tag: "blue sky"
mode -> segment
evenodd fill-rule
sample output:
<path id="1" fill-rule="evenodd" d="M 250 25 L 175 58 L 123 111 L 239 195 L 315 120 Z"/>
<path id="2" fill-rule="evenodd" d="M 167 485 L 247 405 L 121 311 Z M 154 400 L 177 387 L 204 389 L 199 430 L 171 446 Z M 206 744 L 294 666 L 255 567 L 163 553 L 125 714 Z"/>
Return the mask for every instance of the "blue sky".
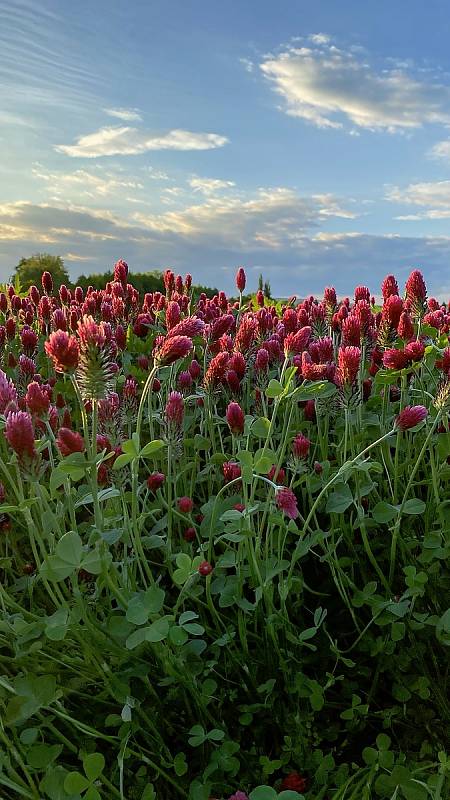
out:
<path id="1" fill-rule="evenodd" d="M 368 283 L 376 294 L 384 274 L 394 271 L 403 281 L 412 267 L 424 268 L 430 292 L 446 298 L 450 295 L 450 54 L 448 47 L 450 9 L 446 0 L 381 2 L 279 0 L 275 2 L 122 0 L 69 3 L 65 0 L 0 0 L 0 281 L 8 278 L 20 257 L 43 250 L 62 255 L 73 279 L 80 273 L 105 271 L 120 257 L 135 271 L 169 266 L 182 273 L 191 271 L 196 281 L 232 289 L 236 265 L 244 264 L 252 287 L 261 271 L 277 294 L 320 292 L 329 283 L 343 295 L 357 283 Z"/>

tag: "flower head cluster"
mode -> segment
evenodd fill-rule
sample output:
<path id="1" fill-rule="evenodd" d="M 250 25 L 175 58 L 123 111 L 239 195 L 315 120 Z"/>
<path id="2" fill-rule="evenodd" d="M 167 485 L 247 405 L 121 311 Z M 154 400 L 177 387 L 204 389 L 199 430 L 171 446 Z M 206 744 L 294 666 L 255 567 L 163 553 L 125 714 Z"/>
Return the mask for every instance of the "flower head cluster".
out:
<path id="1" fill-rule="evenodd" d="M 186 357 L 191 353 L 193 346 L 192 341 L 188 336 L 180 335 L 172 335 L 166 338 L 154 352 L 154 358 L 156 363 L 161 366 L 166 366 L 171 364 Z"/>
<path id="2" fill-rule="evenodd" d="M 225 483 L 228 483 L 241 477 L 241 469 L 240 465 L 236 462 L 228 461 L 230 462 L 225 462 L 222 466 L 223 476 L 224 474 Z"/>
<path id="3" fill-rule="evenodd" d="M 311 445 L 311 441 L 305 436 L 301 432 L 295 436 L 295 437 L 292 443 L 292 453 L 295 459 L 298 461 L 306 459 L 308 457 Z"/>
<path id="4" fill-rule="evenodd" d="M 344 389 L 351 389 L 355 386 L 357 379 L 360 366 L 361 354 L 360 348 L 353 346 L 344 346 L 339 349 L 338 356 L 338 365 L 337 378 L 340 386 Z"/>
<path id="5" fill-rule="evenodd" d="M 425 311 L 426 305 L 427 291 L 424 279 L 422 273 L 418 270 L 414 270 L 410 275 L 406 283 L 406 298 L 415 316 L 422 317 Z"/>
<path id="6" fill-rule="evenodd" d="M 178 392 L 175 391 L 170 393 L 166 406 L 165 413 L 166 420 L 168 424 L 181 428 L 184 416 L 184 401 L 182 395 Z"/>
<path id="7" fill-rule="evenodd" d="M 212 358 L 204 377 L 204 384 L 206 389 L 211 390 L 216 388 L 225 381 L 229 359 L 229 354 L 225 352 L 221 352 Z"/>
<path id="8" fill-rule="evenodd" d="M 50 406 L 50 398 L 47 392 L 37 382 L 33 381 L 28 386 L 25 398 L 26 405 L 31 413 L 41 417 L 46 415 L 48 413 Z"/>
<path id="9" fill-rule="evenodd" d="M 165 479 L 165 475 L 159 472 L 155 472 L 148 476 L 147 481 L 147 486 L 150 491 L 155 492 L 163 486 Z"/>
<path id="10" fill-rule="evenodd" d="M 164 417 L 165 438 L 170 446 L 174 445 L 179 448 L 181 444 L 183 428 L 183 424 L 185 409 L 183 395 L 177 391 L 172 391 L 169 395 L 165 408 Z M 177 449 L 174 453 L 179 454 Z"/>
<path id="11" fill-rule="evenodd" d="M 289 333 L 284 340 L 284 352 L 287 357 L 296 354 L 300 354 L 306 350 L 311 336 L 311 326 L 304 326 L 303 328 L 294 333 Z"/>
<path id="12" fill-rule="evenodd" d="M 235 402 L 231 402 L 228 406 L 226 413 L 226 419 L 230 430 L 233 435 L 241 435 L 244 430 L 245 417 L 242 409 L 239 404 Z"/>
<path id="13" fill-rule="evenodd" d="M 75 336 L 71 335 L 64 331 L 59 330 L 51 334 L 45 344 L 45 350 L 50 359 L 52 360 L 55 371 L 63 373 L 74 371 L 78 365 L 79 359 L 79 345 Z"/>
<path id="14" fill-rule="evenodd" d="M 238 270 L 236 277 L 236 286 L 238 290 L 238 291 L 242 293 L 245 289 L 246 283 L 246 275 L 244 270 L 242 266 Z"/>
<path id="15" fill-rule="evenodd" d="M 306 790 L 307 786 L 307 782 L 306 778 L 299 773 L 295 771 L 290 773 L 282 780 L 280 788 L 283 791 L 292 791 L 296 792 L 300 794 Z"/>
<path id="16" fill-rule="evenodd" d="M 395 420 L 395 427 L 400 430 L 403 431 L 413 428 L 425 420 L 428 414 L 428 410 L 423 405 L 418 405 L 414 406 L 406 406 L 398 415 Z"/>
<path id="17" fill-rule="evenodd" d="M 17 405 L 18 398 L 17 391 L 12 381 L 8 379 L 5 373 L 0 369 L 0 413 L 5 415 L 10 411 L 17 410 L 18 406 Z"/>
<path id="18" fill-rule="evenodd" d="M 57 437 L 56 442 L 61 455 L 65 457 L 77 452 L 83 453 L 85 450 L 85 442 L 82 436 L 77 432 L 65 427 L 60 427 Z"/>
<path id="19" fill-rule="evenodd" d="M 35 442 L 33 424 L 31 415 L 27 412 L 21 411 L 10 411 L 6 417 L 5 436 L 8 443 L 17 456 L 19 463 L 22 467 L 29 468 L 37 462 L 38 454 L 35 446 Z"/>
<path id="20" fill-rule="evenodd" d="M 294 493 L 290 488 L 284 487 L 278 487 L 275 493 L 275 499 L 277 507 L 288 517 L 291 519 L 296 519 L 299 513 L 298 510 L 296 497 Z"/>
<path id="21" fill-rule="evenodd" d="M 78 324 L 78 332 L 80 352 L 77 373 L 77 379 L 83 398 L 87 400 L 100 400 L 106 397 L 112 388 L 114 376 L 116 371 L 113 358 L 114 347 L 108 323 L 102 322 L 96 323 L 92 316 L 85 315 Z"/>

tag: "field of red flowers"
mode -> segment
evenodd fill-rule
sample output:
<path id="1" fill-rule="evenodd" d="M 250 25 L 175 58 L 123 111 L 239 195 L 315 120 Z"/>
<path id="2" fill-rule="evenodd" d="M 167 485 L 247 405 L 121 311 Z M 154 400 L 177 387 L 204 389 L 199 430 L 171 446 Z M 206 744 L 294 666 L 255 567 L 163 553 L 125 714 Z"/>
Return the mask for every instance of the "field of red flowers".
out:
<path id="1" fill-rule="evenodd" d="M 367 287 L 357 286 L 352 298 L 338 299 L 332 287 L 322 297 L 275 303 L 260 293 L 244 304 L 245 271 L 236 272 L 237 299 L 191 297 L 191 278 L 164 273 L 165 292 L 140 296 L 130 283 L 126 262 L 117 262 L 113 280 L 102 291 L 62 288 L 55 294 L 49 272 L 25 294 L 9 285 L 0 297 L 0 797 L 45 800 L 168 800 L 172 798 L 240 800 L 445 800 L 450 789 L 448 659 L 450 640 L 450 426 L 450 307 L 428 296 L 422 273 L 413 270 L 403 290 L 392 275 L 383 281 L 379 303 Z"/>

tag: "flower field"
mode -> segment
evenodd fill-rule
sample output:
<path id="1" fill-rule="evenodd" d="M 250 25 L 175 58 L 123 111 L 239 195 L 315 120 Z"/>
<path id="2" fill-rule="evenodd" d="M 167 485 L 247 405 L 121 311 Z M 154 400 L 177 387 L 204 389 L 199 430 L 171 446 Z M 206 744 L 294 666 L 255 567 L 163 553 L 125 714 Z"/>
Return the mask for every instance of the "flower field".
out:
<path id="1" fill-rule="evenodd" d="M 358 286 L 352 298 L 338 299 L 332 287 L 321 297 L 274 303 L 260 292 L 245 300 L 246 276 L 241 267 L 236 274 L 236 298 L 191 296 L 191 278 L 164 273 L 165 292 L 140 296 L 131 284 L 126 263 L 120 260 L 104 290 L 61 289 L 55 293 L 49 272 L 25 294 L 5 286 L 0 303 L 0 797 L 45 800 L 210 800 L 383 800 L 446 800 L 450 791 L 449 739 L 450 553 L 450 307 L 428 296 L 423 275 L 415 269 L 403 288 L 388 275 L 376 301 L 368 287 Z"/>

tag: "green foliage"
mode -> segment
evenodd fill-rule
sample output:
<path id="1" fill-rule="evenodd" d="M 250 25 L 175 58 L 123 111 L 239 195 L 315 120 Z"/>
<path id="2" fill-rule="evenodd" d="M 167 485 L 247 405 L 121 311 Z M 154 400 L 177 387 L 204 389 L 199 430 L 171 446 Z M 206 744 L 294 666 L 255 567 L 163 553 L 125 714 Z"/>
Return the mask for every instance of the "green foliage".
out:
<path id="1" fill-rule="evenodd" d="M 152 270 L 146 272 L 129 274 L 129 281 L 140 294 L 142 298 L 145 293 L 164 292 L 163 273 L 158 270 Z M 98 290 L 103 288 L 109 282 L 113 280 L 113 273 L 109 270 L 108 272 L 85 275 L 80 275 L 76 280 L 75 284 L 86 290 L 90 286 Z M 218 289 L 199 285 L 193 285 L 192 289 L 194 298 L 197 298 L 203 291 L 209 298 L 218 293 Z"/>

